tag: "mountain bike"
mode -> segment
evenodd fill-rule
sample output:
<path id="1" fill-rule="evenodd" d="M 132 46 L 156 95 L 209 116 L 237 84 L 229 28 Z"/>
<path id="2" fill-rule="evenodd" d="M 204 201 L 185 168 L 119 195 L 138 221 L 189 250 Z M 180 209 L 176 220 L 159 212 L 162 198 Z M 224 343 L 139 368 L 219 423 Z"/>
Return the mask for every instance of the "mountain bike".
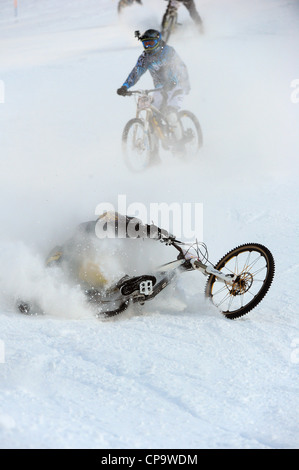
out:
<path id="1" fill-rule="evenodd" d="M 176 259 L 159 267 L 155 271 L 142 276 L 132 277 L 126 276 L 122 279 L 112 288 L 105 292 L 98 292 L 92 289 L 86 292 L 90 303 L 98 308 L 97 317 L 111 317 L 119 314 L 127 309 L 132 304 L 137 303 L 141 305 L 154 298 L 169 285 L 177 279 L 182 273 L 195 270 L 204 274 L 207 278 L 205 290 L 205 295 L 220 312 L 228 319 L 236 319 L 246 314 L 257 306 L 268 292 L 274 277 L 275 267 L 273 256 L 266 246 L 255 243 L 243 244 L 231 250 L 214 265 L 209 261 L 207 247 L 204 243 L 196 241 L 190 244 L 182 242 L 174 238 L 161 240 L 173 247 L 180 252 Z"/>
<path id="2" fill-rule="evenodd" d="M 236 319 L 246 314 L 257 306 L 266 295 L 273 281 L 275 269 L 275 265 L 273 256 L 269 249 L 262 244 L 252 243 L 243 244 L 231 250 L 214 265 L 209 260 L 208 250 L 205 243 L 196 241 L 192 243 L 187 243 L 177 240 L 174 236 L 161 238 L 161 242 L 176 249 L 179 253 L 175 259 L 158 267 L 151 272 L 135 277 L 125 276 L 110 288 L 99 291 L 93 287 L 88 288 L 84 287 L 84 293 L 88 302 L 95 310 L 96 317 L 101 318 L 113 317 L 123 312 L 131 305 L 136 303 L 142 306 L 148 301 L 153 299 L 163 290 L 177 279 L 183 272 L 198 271 L 207 277 L 205 289 L 205 295 L 219 311 L 228 319 Z M 34 301 L 30 302 L 19 301 L 16 306 L 20 312 L 27 315 L 42 313 Z"/>
<path id="3" fill-rule="evenodd" d="M 168 4 L 164 15 L 162 19 L 161 31 L 162 38 L 166 44 L 171 34 L 175 32 L 178 26 L 181 26 L 181 23 L 178 22 L 178 9 L 182 3 L 177 0 L 167 0 Z M 202 20 L 196 9 L 194 4 L 192 4 L 188 7 L 186 3 L 185 5 L 189 11 L 190 15 L 193 19 L 197 26 L 199 32 L 202 34 L 204 30 Z"/>
<path id="4" fill-rule="evenodd" d="M 168 40 L 170 36 L 175 30 L 177 26 L 178 24 L 179 26 L 178 19 L 178 9 L 181 4 L 181 3 L 176 0 L 168 0 L 168 4 L 164 15 L 162 20 L 161 29 L 162 40 L 167 43 Z"/>
<path id="5" fill-rule="evenodd" d="M 174 129 L 167 121 L 165 114 L 152 104 L 152 97 L 148 95 L 153 92 L 157 92 L 157 88 L 148 90 L 142 90 L 128 91 L 125 96 L 137 95 L 137 104 L 136 117 L 128 121 L 123 131 L 122 138 L 122 146 L 125 162 L 129 169 L 136 172 L 144 170 L 157 160 L 159 149 L 159 141 L 165 150 L 170 150 L 174 155 L 178 155 L 182 158 L 191 158 L 196 156 L 203 144 L 203 139 L 201 127 L 196 117 L 192 112 L 185 110 L 178 111 L 177 115 L 183 138 L 178 142 L 174 134 Z"/>

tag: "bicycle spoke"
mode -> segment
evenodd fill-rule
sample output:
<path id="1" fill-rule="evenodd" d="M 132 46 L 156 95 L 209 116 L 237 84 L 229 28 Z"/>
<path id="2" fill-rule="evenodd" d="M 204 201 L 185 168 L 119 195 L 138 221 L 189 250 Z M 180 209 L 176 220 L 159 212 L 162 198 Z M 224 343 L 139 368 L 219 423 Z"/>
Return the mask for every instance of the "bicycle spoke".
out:
<path id="1" fill-rule="evenodd" d="M 267 269 L 267 266 L 264 266 L 260 268 L 256 271 L 250 274 L 252 274 L 252 276 L 254 276 L 264 270 Z"/>
<path id="2" fill-rule="evenodd" d="M 227 286 L 225 285 L 223 286 L 217 291 L 213 293 L 213 296 L 215 296 L 219 294 L 221 292 L 227 290 Z"/>
<path id="3" fill-rule="evenodd" d="M 217 304 L 215 305 L 218 307 L 224 303 L 227 299 L 231 297 L 231 293 L 229 291 L 226 296 Z"/>

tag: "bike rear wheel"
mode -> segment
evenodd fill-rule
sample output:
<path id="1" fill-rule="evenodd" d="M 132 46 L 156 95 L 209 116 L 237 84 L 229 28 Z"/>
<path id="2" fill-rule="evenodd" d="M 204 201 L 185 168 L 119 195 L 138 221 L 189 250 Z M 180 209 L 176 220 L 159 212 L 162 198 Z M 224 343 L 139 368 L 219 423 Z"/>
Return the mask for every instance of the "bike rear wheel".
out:
<path id="1" fill-rule="evenodd" d="M 152 145 L 150 133 L 145 130 L 144 122 L 138 118 L 132 118 L 125 126 L 122 137 L 122 146 L 125 162 L 127 166 L 131 171 L 138 172 L 142 171 L 148 167 L 150 163 L 152 150 Z"/>
<path id="2" fill-rule="evenodd" d="M 219 281 L 215 275 L 210 275 L 207 281 L 205 295 L 210 298 L 212 302 L 227 318 L 232 319 L 239 318 L 255 308 L 264 297 L 268 291 L 273 280 L 275 269 L 274 259 L 270 251 L 263 245 L 251 243 L 239 246 L 226 254 L 214 267 L 223 273 L 237 276 L 233 285 Z"/>
<path id="3" fill-rule="evenodd" d="M 203 144 L 203 136 L 201 127 L 199 122 L 195 115 L 191 112 L 186 110 L 181 110 L 183 111 L 179 111 L 178 116 L 182 127 L 183 137 L 182 139 L 184 144 L 185 150 L 186 155 L 190 157 L 195 157 L 198 153 Z"/>

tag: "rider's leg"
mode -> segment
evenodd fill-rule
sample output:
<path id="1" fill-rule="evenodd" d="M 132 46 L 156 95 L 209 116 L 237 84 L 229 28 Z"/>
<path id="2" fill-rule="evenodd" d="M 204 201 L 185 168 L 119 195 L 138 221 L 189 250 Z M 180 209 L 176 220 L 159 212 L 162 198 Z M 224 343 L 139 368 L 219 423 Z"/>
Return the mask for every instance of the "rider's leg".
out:
<path id="1" fill-rule="evenodd" d="M 183 0 L 183 3 L 188 10 L 190 14 L 191 17 L 196 24 L 199 28 L 200 32 L 204 31 L 203 30 L 203 23 L 201 18 L 198 12 L 197 12 L 194 0 Z"/>
<path id="2" fill-rule="evenodd" d="M 180 108 L 183 97 L 183 93 L 181 87 L 176 87 L 168 93 L 168 97 L 166 111 L 166 116 L 168 124 L 172 127 L 175 137 L 178 142 L 182 139 L 183 136 L 181 124 L 178 118 L 178 112 Z"/>
<path id="3" fill-rule="evenodd" d="M 168 97 L 167 93 L 163 92 L 163 90 L 159 91 L 155 91 L 152 96 L 152 105 L 163 113 L 163 111 L 167 102 Z M 159 124 L 161 124 L 161 118 L 158 114 L 158 113 L 153 112 L 154 116 Z"/>
<path id="4" fill-rule="evenodd" d="M 123 7 L 131 5 L 136 2 L 137 3 L 142 4 L 142 0 L 120 0 L 118 4 L 118 11 L 121 12 L 122 8 L 125 8 Z"/>
<path id="5" fill-rule="evenodd" d="M 158 90 L 154 92 L 152 96 L 152 105 L 157 108 L 160 109 L 162 108 L 164 100 L 163 92 Z"/>
<path id="6" fill-rule="evenodd" d="M 97 264 L 89 260 L 85 260 L 79 267 L 78 278 L 89 286 L 99 290 L 104 289 L 108 282 L 107 278 L 105 276 Z"/>
<path id="7" fill-rule="evenodd" d="M 171 110 L 170 108 L 168 113 L 167 111 L 166 118 L 168 123 L 171 127 L 173 131 L 175 137 L 177 141 L 180 141 L 181 140 L 183 135 L 180 122 L 179 122 L 176 110 Z"/>

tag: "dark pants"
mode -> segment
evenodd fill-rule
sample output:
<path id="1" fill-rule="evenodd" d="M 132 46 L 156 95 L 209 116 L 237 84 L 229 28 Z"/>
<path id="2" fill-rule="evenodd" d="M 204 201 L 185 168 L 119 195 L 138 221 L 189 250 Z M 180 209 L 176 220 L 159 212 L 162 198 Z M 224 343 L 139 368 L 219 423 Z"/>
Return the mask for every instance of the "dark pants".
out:
<path id="1" fill-rule="evenodd" d="M 202 22 L 202 20 L 198 12 L 197 12 L 194 0 L 183 0 L 182 2 L 184 5 L 188 10 L 192 19 L 193 19 L 195 23 L 201 24 Z"/>

